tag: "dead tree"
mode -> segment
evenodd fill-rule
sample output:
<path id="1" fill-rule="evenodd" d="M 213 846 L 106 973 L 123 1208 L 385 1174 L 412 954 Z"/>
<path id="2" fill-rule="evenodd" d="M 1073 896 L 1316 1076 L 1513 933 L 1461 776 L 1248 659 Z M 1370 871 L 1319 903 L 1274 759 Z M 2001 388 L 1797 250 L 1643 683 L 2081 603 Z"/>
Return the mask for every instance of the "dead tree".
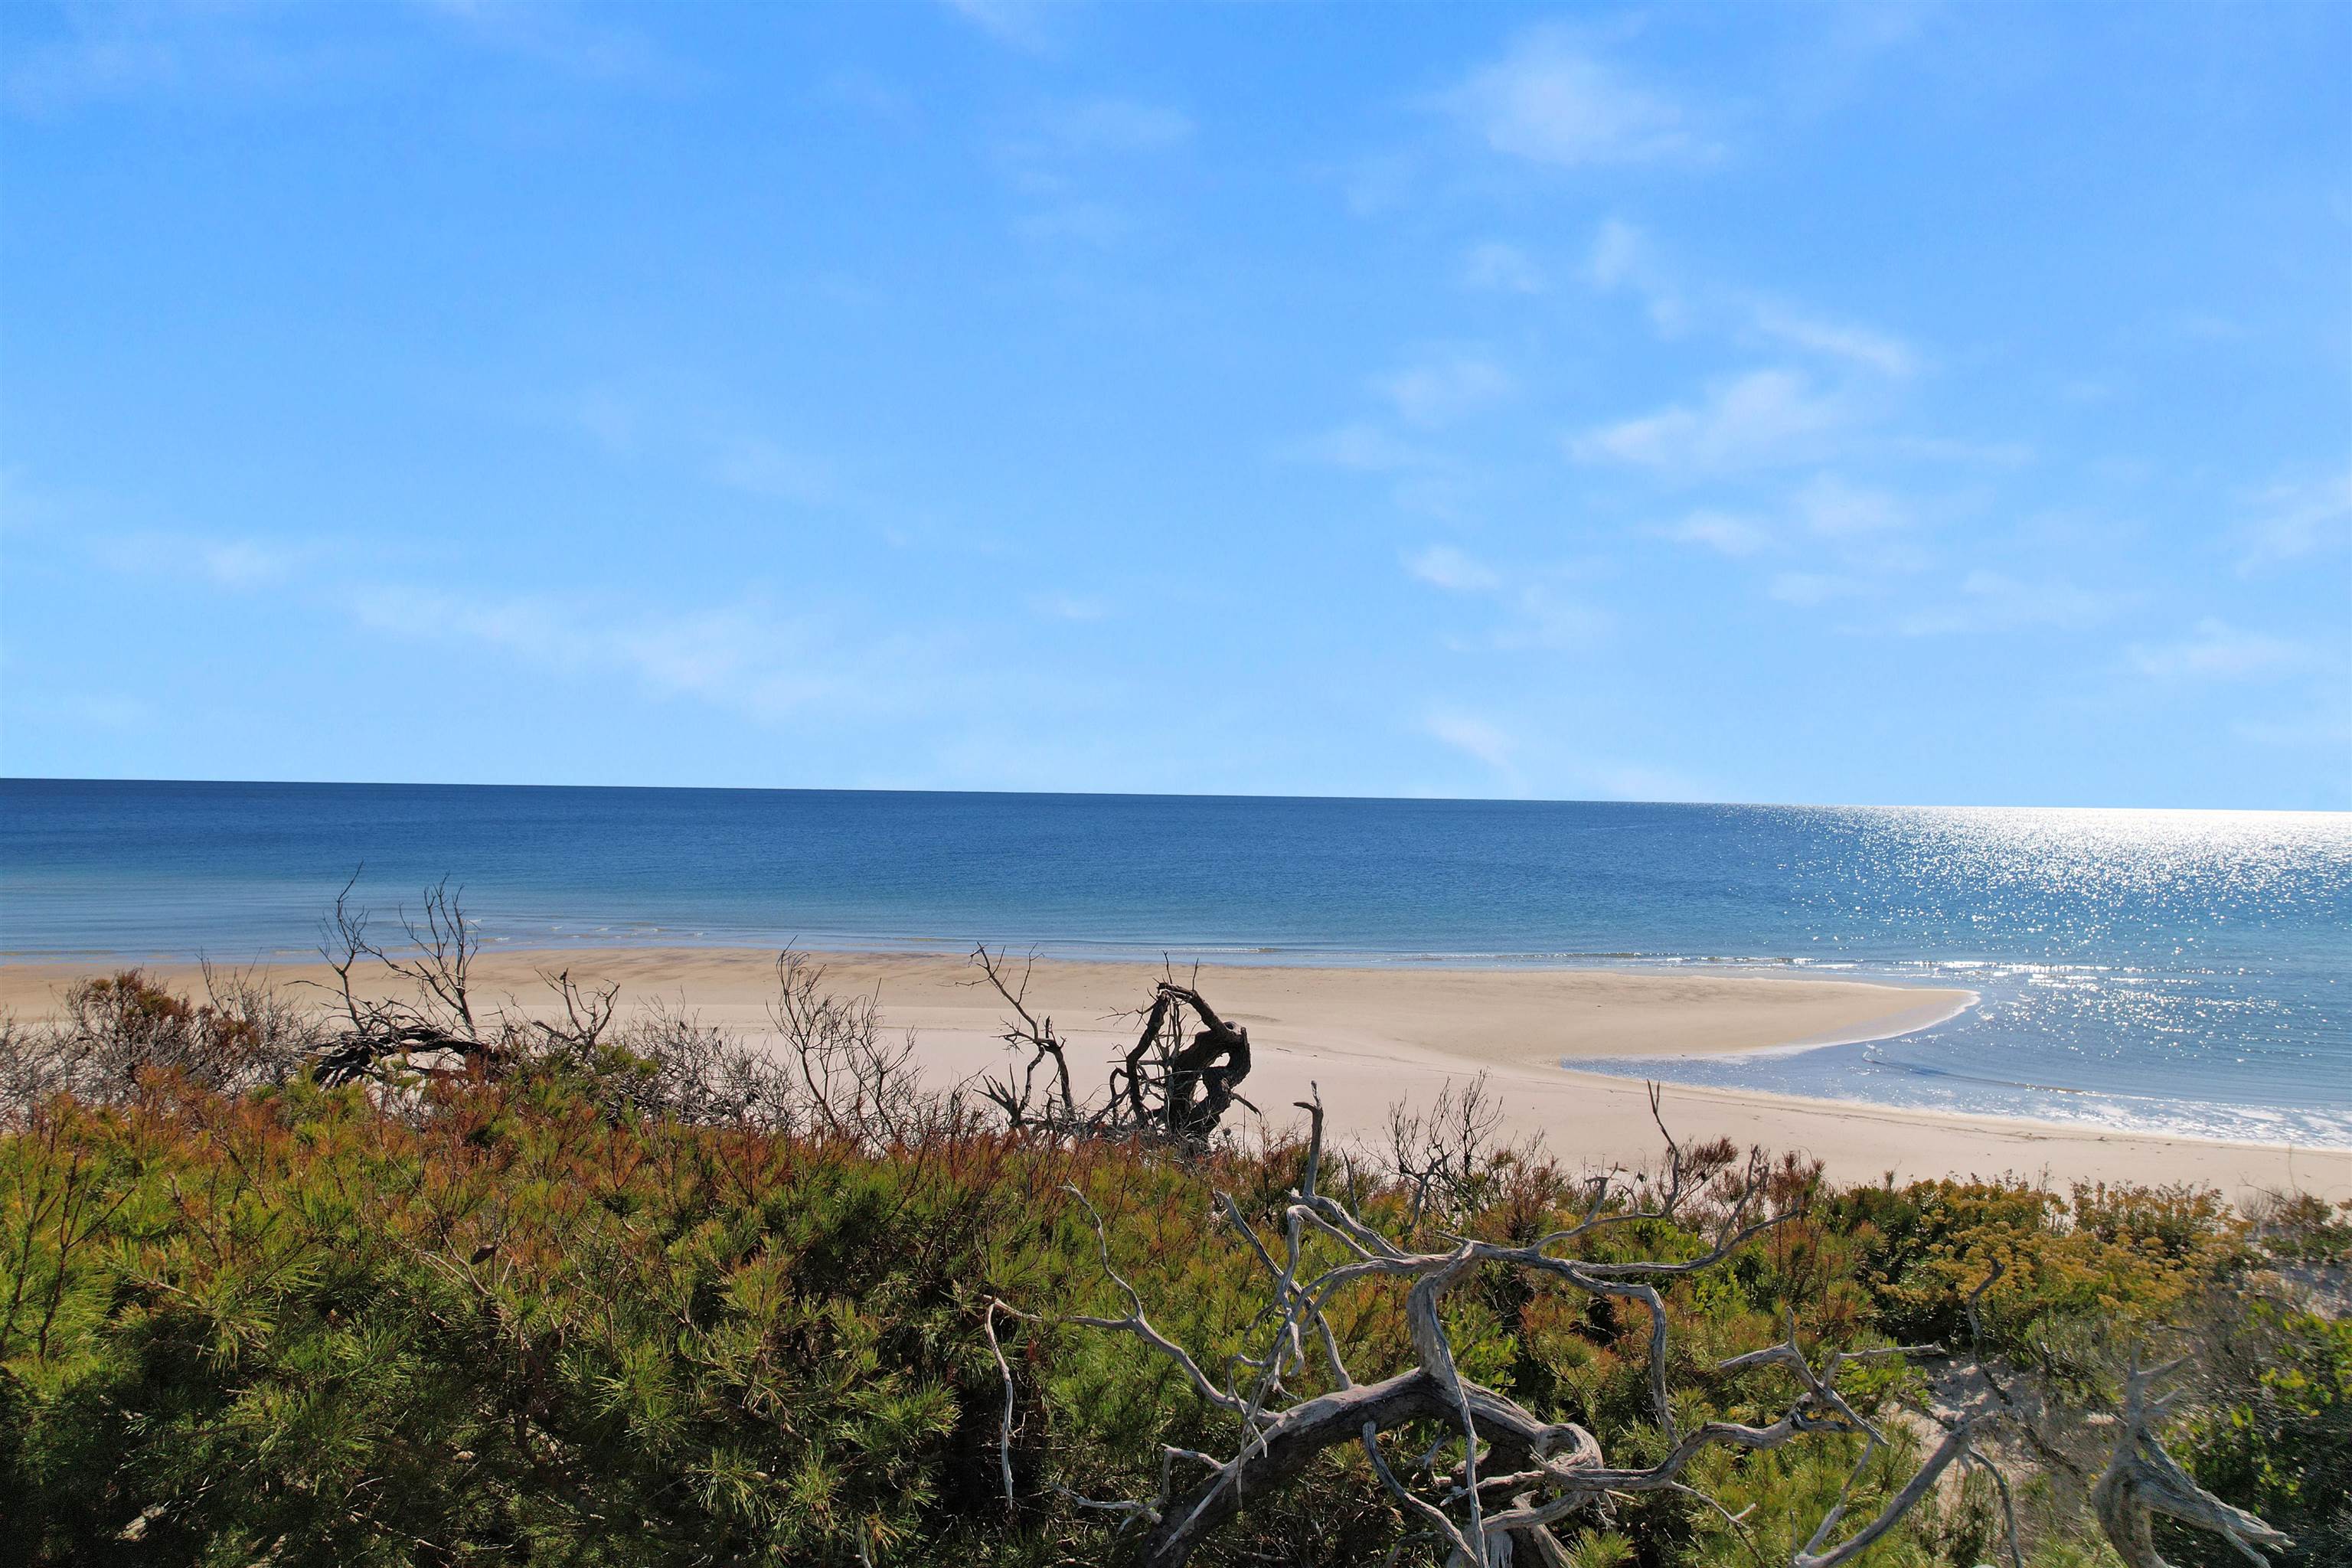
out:
<path id="1" fill-rule="evenodd" d="M 1680 1491 L 1724 1510 L 1683 1478 L 1706 1448 L 1768 1449 L 1822 1434 L 1865 1440 L 1845 1488 L 1793 1558 L 1791 1568 L 1840 1568 L 1894 1529 L 1954 1465 L 1990 1466 L 1978 1447 L 1979 1426 L 2004 1418 L 2000 1410 L 1937 1416 L 1942 1436 L 1906 1483 L 1858 1527 L 1847 1520 L 1847 1500 L 1885 1437 L 1838 1385 L 1843 1369 L 1867 1357 L 1940 1353 L 1935 1345 L 1806 1353 L 1791 1323 L 1783 1342 L 1721 1363 L 1722 1371 L 1771 1366 L 1786 1373 L 1791 1392 L 1777 1418 L 1758 1424 L 1717 1420 L 1686 1427 L 1675 1416 L 1667 1380 L 1671 1328 L 1662 1288 L 1713 1268 L 1797 1211 L 1766 1214 L 1768 1169 L 1759 1152 L 1739 1173 L 1675 1152 L 1654 1187 L 1620 1194 L 1615 1173 L 1594 1178 L 1580 1218 L 1522 1247 L 1455 1237 L 1442 1250 L 1414 1251 L 1318 1187 L 1324 1151 L 1320 1097 L 1299 1105 L 1312 1120 L 1303 1179 L 1282 1211 L 1277 1237 L 1263 1237 L 1230 1196 L 1219 1194 L 1220 1211 L 1264 1266 L 1270 1298 L 1247 1342 L 1218 1378 L 1151 1322 L 1138 1290 L 1112 1265 L 1107 1229 L 1090 1203 L 1105 1278 L 1125 1302 L 1118 1315 L 1068 1317 L 1060 1321 L 1135 1337 L 1146 1352 L 1171 1363 L 1193 1396 L 1231 1422 L 1232 1436 L 1216 1453 L 1164 1447 L 1155 1492 L 1144 1499 L 1095 1500 L 1051 1488 L 1073 1504 L 1116 1514 L 1144 1568 L 1178 1568 L 1242 1510 L 1276 1500 L 1322 1453 L 1354 1445 L 1405 1519 L 1456 1568 L 1567 1564 L 1570 1556 L 1552 1528 L 1621 1494 Z M 1448 1294 L 1484 1269 L 1508 1269 L 1598 1298 L 1637 1304 L 1646 1317 L 1650 1406 L 1665 1450 L 1654 1464 L 1612 1465 L 1600 1438 L 1577 1423 L 1550 1421 L 1460 1371 L 1442 1312 Z M 1373 1382 L 1358 1382 L 1327 1314 L 1344 1291 L 1383 1285 L 1402 1289 L 1416 1365 Z M 2142 1423 L 2127 1424 L 2123 1445 L 2140 1458 L 2116 1460 L 2129 1479 L 2107 1489 L 2118 1510 L 2158 1508 L 2195 1522 L 2243 1521 L 2233 1539 L 2263 1539 L 2259 1520 L 2168 1506 L 2186 1479 Z M 1594 1261 L 1564 1251 L 1608 1226 L 1678 1217 L 1705 1219 L 1707 1250 L 1688 1260 Z M 1014 1381 L 996 1330 L 997 1318 L 1036 1319 L 992 1299 L 985 1328 L 1004 1384 L 999 1467 L 1007 1509 L 1013 1508 Z M 1686 1214 L 1703 1194 L 1711 1214 Z"/>
<path id="2" fill-rule="evenodd" d="M 2053 1394 L 2042 1384 L 2079 1379 L 2054 1375 L 2047 1347 L 2042 1347 L 2042 1374 L 2004 1374 L 1978 1351 L 1975 1366 L 1990 1397 L 1990 1408 L 2049 1474 L 2069 1484 L 2087 1501 L 2103 1531 L 2127 1568 L 2172 1568 L 2155 1545 L 2154 1521 L 2158 1515 L 2218 1536 L 2256 1565 L 2266 1562 L 2257 1548 L 2292 1545 L 2291 1538 L 2251 1513 L 2229 1504 L 2201 1488 L 2163 1446 L 2157 1430 L 2177 1396 L 2157 1394 L 2157 1384 L 2189 1364 L 2189 1356 L 2143 1368 L 2135 1351 L 2121 1370 L 2119 1395 L 2113 1409 L 2085 1412 L 2077 1398 Z M 1963 1303 L 1973 1342 L 1980 1343 L 1983 1332 L 1977 1305 L 2003 1272 L 2000 1262 Z M 2108 1428 L 2095 1442 L 2083 1440 L 2095 1429 L 2086 1414 Z"/>
<path id="3" fill-rule="evenodd" d="M 566 971 L 542 975 L 563 1012 L 562 1020 L 525 1017 L 505 1006 L 485 1009 L 477 1003 L 471 971 L 480 951 L 480 933 L 446 878 L 425 891 L 419 915 L 398 914 L 408 946 L 397 953 L 377 944 L 370 934 L 371 914 L 350 900 L 356 877 L 339 893 L 323 929 L 320 952 L 335 979 L 332 986 L 342 1022 L 312 1060 L 312 1076 L 330 1088 L 366 1079 L 452 1077 L 471 1061 L 491 1071 L 533 1052 L 558 1051 L 586 1058 L 597 1049 L 614 1022 L 618 985 L 583 986 Z M 365 981 L 371 973 L 394 988 L 391 995 L 377 995 Z"/>
<path id="4" fill-rule="evenodd" d="M 2126 1373 L 2115 1445 L 2107 1464 L 2090 1489 L 2090 1500 L 2106 1535 L 2129 1568 L 2169 1568 L 2154 1545 L 2153 1521 L 2157 1514 L 2220 1536 L 2257 1564 L 2265 1561 L 2253 1547 L 2290 1545 L 2289 1538 L 2256 1516 L 2223 1502 L 2198 1485 L 2158 1440 L 2154 1430 L 2168 1402 L 2154 1394 L 2154 1384 L 2182 1363 L 2175 1363 L 2146 1370 L 2134 1365 Z"/>
<path id="5" fill-rule="evenodd" d="M 1158 1124 L 1171 1142 L 1192 1145 L 1205 1144 L 1231 1106 L 1240 1099 L 1234 1088 L 1252 1070 L 1247 1028 L 1224 1022 L 1195 989 L 1164 979 L 1158 983 L 1138 1044 L 1129 1051 L 1113 1082 L 1114 1093 L 1122 1086 L 1138 1125 Z M 1188 1010 L 1202 1026 L 1185 1042 L 1185 1017 Z"/>
<path id="6" fill-rule="evenodd" d="M 1179 984 L 1171 973 L 1156 983 L 1150 1001 L 1134 1015 L 1142 1020 L 1136 1044 L 1109 1068 L 1103 1098 L 1080 1101 L 1074 1093 L 1066 1040 L 1030 1007 L 1027 997 L 1034 955 L 1015 973 L 1001 954 L 982 945 L 970 961 L 1013 1011 L 1002 1037 L 1012 1052 L 1027 1058 L 1003 1075 L 982 1080 L 980 1092 L 1001 1109 L 1012 1127 L 1068 1137 L 1141 1137 L 1191 1150 L 1206 1147 L 1234 1104 L 1256 1110 L 1235 1088 L 1251 1071 L 1251 1048 L 1246 1027 L 1225 1022 L 1192 984 Z"/>
<path id="7" fill-rule="evenodd" d="M 1426 1113 L 1412 1110 L 1401 1100 L 1391 1106 L 1389 1133 L 1389 1163 L 1411 1191 L 1408 1225 L 1416 1228 L 1429 1211 L 1457 1215 L 1468 1206 L 1476 1194 L 1479 1173 L 1490 1156 L 1492 1138 L 1503 1119 L 1503 1107 L 1483 1071 L 1463 1087 L 1448 1079 Z"/>
<path id="8" fill-rule="evenodd" d="M 799 1079 L 795 1094 L 803 1121 L 834 1135 L 877 1148 L 915 1139 L 927 1128 L 960 1123 L 964 1111 L 959 1096 L 935 1097 L 927 1092 L 914 1066 L 915 1037 L 911 1030 L 893 1040 L 883 1036 L 877 996 L 871 994 L 844 997 L 824 989 L 824 969 L 796 950 L 786 949 L 776 959 L 777 995 L 768 1012 L 782 1039 L 789 1072 Z"/>
<path id="9" fill-rule="evenodd" d="M 1040 1129 L 1066 1137 L 1097 1136 L 1104 1131 L 1101 1108 L 1082 1109 L 1075 1098 L 1065 1041 L 1055 1033 L 1050 1015 L 1041 1019 L 1027 1005 L 1027 993 L 1035 961 L 1034 953 L 1025 958 L 1016 976 L 1000 952 L 992 953 L 984 944 L 976 947 L 970 960 L 1016 1016 L 1006 1021 L 1001 1038 L 1015 1055 L 1026 1051 L 1028 1059 L 1018 1067 L 1018 1083 L 1010 1069 L 1002 1077 L 982 1078 L 980 1086 L 982 1096 L 998 1106 L 1015 1129 Z M 1038 1076 L 1050 1062 L 1052 1070 L 1044 1099 L 1039 1098 Z"/>

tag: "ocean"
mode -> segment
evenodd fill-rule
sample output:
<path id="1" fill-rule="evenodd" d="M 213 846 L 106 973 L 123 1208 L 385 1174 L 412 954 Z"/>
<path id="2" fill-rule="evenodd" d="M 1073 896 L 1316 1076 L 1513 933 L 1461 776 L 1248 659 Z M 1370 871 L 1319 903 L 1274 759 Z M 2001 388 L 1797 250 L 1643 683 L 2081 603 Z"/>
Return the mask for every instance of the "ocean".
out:
<path id="1" fill-rule="evenodd" d="M 1912 1107 L 2028 1116 L 2221 1137 L 2352 1148 L 2352 817 L 2347 815 L 916 793 L 0 780 L 0 958 L 38 962 L 204 955 L 236 963 L 311 956 L 320 917 L 346 879 L 385 913 L 446 874 L 492 943 L 517 947 L 689 944 L 965 950 L 977 941 L 1070 956 L 1150 955 L 1274 963 L 1695 966 L 1832 974 L 1975 989 L 1982 1003 L 1949 1022 L 1892 1040 L 1736 1058 L 1613 1063 L 1625 1074 Z"/>

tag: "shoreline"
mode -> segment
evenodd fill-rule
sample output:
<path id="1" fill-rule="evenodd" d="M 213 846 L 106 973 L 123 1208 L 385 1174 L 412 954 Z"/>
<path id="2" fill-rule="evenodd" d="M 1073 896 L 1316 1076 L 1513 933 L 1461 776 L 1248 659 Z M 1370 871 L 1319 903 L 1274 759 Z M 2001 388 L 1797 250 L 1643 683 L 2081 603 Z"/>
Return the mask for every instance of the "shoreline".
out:
<path id="1" fill-rule="evenodd" d="M 1654 968 L 1322 967 L 1203 963 L 1198 984 L 1223 1016 L 1250 1028 L 1255 1058 L 1248 1091 L 1277 1129 L 1292 1118 L 1287 1106 L 1318 1086 L 1335 1133 L 1379 1142 L 1394 1103 L 1425 1107 L 1446 1086 L 1486 1073 L 1502 1106 L 1505 1141 L 1540 1133 L 1552 1154 L 1572 1163 L 1639 1164 L 1658 1148 L 1642 1079 L 1580 1068 L 1579 1062 L 1790 1054 L 1927 1029 L 1975 1004 L 1972 991 L 1664 964 Z M 1666 1116 L 1676 1136 L 1804 1151 L 1843 1181 L 2008 1174 L 2062 1184 L 2080 1179 L 2217 1186 L 2234 1202 L 2261 1188 L 2296 1185 L 2332 1200 L 2352 1196 L 2352 1151 L 2105 1128 L 2093 1123 L 1924 1110 L 1667 1082 Z M 679 1004 L 753 1040 L 775 1037 L 765 1010 L 775 959 L 768 949 L 611 947 L 485 951 L 475 972 L 479 994 L 530 1009 L 545 971 L 621 984 L 624 1010 Z M 877 994 L 887 1028 L 915 1031 L 920 1067 L 941 1084 L 1002 1068 L 1003 1005 L 962 955 L 811 952 L 835 993 Z M 1039 957 L 1028 970 L 1031 1009 L 1054 1017 L 1082 1081 L 1132 1042 L 1130 1011 L 1148 996 L 1159 964 Z M 34 1018 L 53 1010 L 58 986 L 129 961 L 0 963 L 0 1007 Z M 173 986 L 200 985 L 197 964 L 183 962 L 141 965 Z M 323 964 L 257 965 L 280 985 L 320 979 Z"/>

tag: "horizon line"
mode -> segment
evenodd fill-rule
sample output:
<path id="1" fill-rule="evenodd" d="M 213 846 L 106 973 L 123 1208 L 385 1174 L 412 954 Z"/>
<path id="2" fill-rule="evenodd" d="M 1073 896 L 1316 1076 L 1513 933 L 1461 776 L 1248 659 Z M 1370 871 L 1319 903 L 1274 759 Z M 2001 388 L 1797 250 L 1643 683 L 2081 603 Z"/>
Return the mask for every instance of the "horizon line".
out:
<path id="1" fill-rule="evenodd" d="M 257 779 L 128 776 L 21 775 L 0 773 L 0 786 L 25 784 L 134 784 L 365 789 L 547 790 L 846 795 L 967 795 L 1055 799 L 1170 800 L 1528 805 L 1659 806 L 1705 808 L 1900 811 L 2056 811 L 2126 814 L 2277 815 L 2352 816 L 2352 808 L 2182 805 L 2105 805 L 2005 803 L 1684 800 L 1621 797 L 1478 796 L 1104 790 L 1039 790 L 921 786 L 531 783 L 451 780 Z"/>

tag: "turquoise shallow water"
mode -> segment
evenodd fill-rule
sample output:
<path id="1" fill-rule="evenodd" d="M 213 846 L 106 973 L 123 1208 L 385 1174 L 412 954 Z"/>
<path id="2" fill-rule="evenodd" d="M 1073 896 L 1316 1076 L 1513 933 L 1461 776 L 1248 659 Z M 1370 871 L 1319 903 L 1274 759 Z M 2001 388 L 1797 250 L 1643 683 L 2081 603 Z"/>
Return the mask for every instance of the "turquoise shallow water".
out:
<path id="1" fill-rule="evenodd" d="M 1264 962 L 1711 965 L 1810 970 L 1979 990 L 1982 1004 L 1948 1023 L 1890 1041 L 1732 1059 L 1622 1065 L 1629 1073 L 1815 1095 L 2352 1148 L 2352 816 L 2325 815 L 430 786 L 121 783 L 0 780 L 0 953 L 20 958 L 206 953 L 233 962 L 310 952 L 320 911 L 357 867 L 368 899 L 385 910 L 446 871 L 492 941 L 515 945 L 690 942 L 962 948 L 978 939 L 1079 955 L 1169 952 Z"/>

